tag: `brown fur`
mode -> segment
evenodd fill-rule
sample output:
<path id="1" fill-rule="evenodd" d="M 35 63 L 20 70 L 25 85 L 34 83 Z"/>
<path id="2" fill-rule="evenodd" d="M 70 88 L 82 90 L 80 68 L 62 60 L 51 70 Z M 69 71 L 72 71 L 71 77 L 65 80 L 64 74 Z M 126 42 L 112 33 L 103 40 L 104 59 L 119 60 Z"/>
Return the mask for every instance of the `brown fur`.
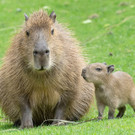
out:
<path id="1" fill-rule="evenodd" d="M 105 106 L 107 106 L 109 107 L 109 111 L 108 118 L 110 119 L 114 117 L 114 112 L 116 108 L 117 110 L 118 108 L 119 112 L 117 116 L 119 118 L 123 116 L 126 109 L 125 105 L 127 104 L 131 105 L 135 112 L 135 86 L 133 80 L 130 75 L 124 72 L 118 71 L 112 74 L 111 72 L 114 70 L 114 66 L 112 65 L 108 66 L 102 63 L 94 63 L 87 66 L 87 67 L 83 69 L 82 74 L 82 75 L 87 82 L 93 82 L 95 86 L 95 92 L 97 103 L 98 111 L 99 113 L 98 118 L 101 119 L 102 117 Z"/>
<path id="2" fill-rule="evenodd" d="M 39 11 L 32 14 L 20 32 L 15 36 L 11 46 L 8 51 L 4 59 L 4 63 L 0 71 L 0 105 L 3 111 L 14 124 L 17 124 L 21 122 L 21 128 L 30 127 L 34 125 L 40 125 L 44 120 L 58 118 L 56 119 L 76 120 L 80 119 L 89 109 L 90 105 L 92 101 L 94 88 L 93 84 L 86 83 L 81 76 L 81 70 L 85 65 L 84 60 L 80 54 L 80 50 L 76 41 L 71 35 L 69 31 L 58 23 L 53 23 L 47 14 L 43 11 Z M 46 40 L 50 49 L 51 65 L 50 69 L 43 71 L 36 71 L 33 67 L 33 49 L 35 41 L 40 31 L 43 31 Z M 26 37 L 26 31 L 30 31 L 30 37 Z M 54 35 L 51 35 L 51 30 L 52 26 L 54 29 Z M 62 107 L 64 113 L 60 112 Z M 33 119 L 33 124 L 31 123 Z"/>

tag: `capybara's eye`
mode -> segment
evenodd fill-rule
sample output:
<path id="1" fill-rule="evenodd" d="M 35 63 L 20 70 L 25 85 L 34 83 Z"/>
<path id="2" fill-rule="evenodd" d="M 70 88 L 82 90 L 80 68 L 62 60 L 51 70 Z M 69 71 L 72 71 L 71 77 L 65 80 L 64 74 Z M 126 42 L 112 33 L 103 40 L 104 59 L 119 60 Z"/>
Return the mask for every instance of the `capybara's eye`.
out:
<path id="1" fill-rule="evenodd" d="M 103 69 L 99 68 L 96 68 L 97 71 L 101 71 Z"/>
<path id="2" fill-rule="evenodd" d="M 26 35 L 29 36 L 31 34 L 27 31 L 26 30 Z"/>
<path id="3" fill-rule="evenodd" d="M 51 32 L 52 36 L 54 33 L 54 29 L 52 29 Z"/>
<path id="4" fill-rule="evenodd" d="M 33 54 L 36 55 L 39 53 L 35 50 L 34 52 L 33 50 Z"/>

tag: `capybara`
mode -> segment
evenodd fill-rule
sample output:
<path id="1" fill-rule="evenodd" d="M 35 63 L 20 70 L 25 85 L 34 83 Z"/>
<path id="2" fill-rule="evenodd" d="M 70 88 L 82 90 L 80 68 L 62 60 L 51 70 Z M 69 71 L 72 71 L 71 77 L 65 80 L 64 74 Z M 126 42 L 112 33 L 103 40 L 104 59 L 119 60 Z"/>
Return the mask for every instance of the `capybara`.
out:
<path id="1" fill-rule="evenodd" d="M 88 111 L 92 101 L 94 92 L 94 85 L 88 83 L 81 77 L 81 73 L 82 69 L 85 65 L 85 63 L 79 47 L 78 43 L 72 36 L 68 30 L 56 21 L 56 15 L 54 11 L 49 15 L 45 11 L 41 10 L 34 13 L 29 17 L 25 14 L 25 23 L 23 27 L 17 35 L 14 38 L 12 43 L 7 52 L 3 61 L 3 64 L 0 70 L 0 105 L 3 111 L 14 124 L 19 126 L 22 128 L 28 128 L 39 125 L 49 119 L 55 119 L 70 120 L 74 121 L 80 119 Z M 58 124 L 60 121 L 53 121 L 52 124 Z"/>
<path id="2" fill-rule="evenodd" d="M 119 71 L 112 73 L 114 70 L 114 65 L 111 65 L 107 66 L 106 64 L 100 63 L 94 63 L 85 67 L 82 71 L 82 75 L 84 79 L 88 82 L 93 82 L 95 86 L 95 94 L 97 102 L 98 114 L 98 118 L 101 119 L 102 119 L 103 114 L 105 106 L 108 106 L 109 108 L 108 118 L 110 119 L 114 118 L 114 115 L 115 109 L 118 109 L 119 111 L 117 118 L 121 118 L 123 116 L 126 109 L 125 105 L 127 104 L 131 105 L 131 106 L 135 112 L 135 86 L 132 77 L 128 74 L 124 72 L 120 71 Z"/>

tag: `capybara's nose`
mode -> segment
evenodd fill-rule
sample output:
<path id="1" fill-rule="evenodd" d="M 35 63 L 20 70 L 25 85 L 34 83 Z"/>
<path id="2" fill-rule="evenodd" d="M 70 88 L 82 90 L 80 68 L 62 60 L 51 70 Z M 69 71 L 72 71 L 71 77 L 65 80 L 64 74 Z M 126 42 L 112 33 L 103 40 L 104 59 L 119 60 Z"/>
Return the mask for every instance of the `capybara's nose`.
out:
<path id="1" fill-rule="evenodd" d="M 86 69 L 82 69 L 82 73 L 81 76 L 84 76 L 86 72 Z"/>
<path id="2" fill-rule="evenodd" d="M 33 53 L 34 56 L 39 55 L 43 56 L 44 55 L 49 55 L 50 52 L 49 49 L 45 49 L 47 50 L 34 50 Z"/>

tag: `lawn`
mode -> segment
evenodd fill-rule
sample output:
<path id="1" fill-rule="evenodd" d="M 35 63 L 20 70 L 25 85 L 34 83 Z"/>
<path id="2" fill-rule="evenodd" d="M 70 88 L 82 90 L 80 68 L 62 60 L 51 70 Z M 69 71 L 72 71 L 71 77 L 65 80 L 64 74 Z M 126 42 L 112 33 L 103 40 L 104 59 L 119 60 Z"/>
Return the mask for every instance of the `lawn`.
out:
<path id="1" fill-rule="evenodd" d="M 34 10 L 45 9 L 50 13 L 53 9 L 56 12 L 58 21 L 67 25 L 69 29 L 73 31 L 74 35 L 80 42 L 81 48 L 82 46 L 84 56 L 87 57 L 87 63 L 100 62 L 105 62 L 108 64 L 115 64 L 115 71 L 119 70 L 127 72 L 133 77 L 135 82 L 135 73 L 134 69 L 135 65 L 135 52 L 134 54 L 135 46 L 135 0 L 71 0 L 40 0 L 36 1 L 36 0 L 31 1 L 27 0 L 0 0 L 0 65 L 2 64 L 1 59 L 4 55 L 11 42 L 13 36 L 20 28 L 20 27 L 24 22 L 24 13 L 31 14 Z M 106 135 L 110 134 L 125 135 L 129 134 L 130 135 L 135 134 L 135 116 L 133 111 L 131 107 L 127 105 L 127 109 L 123 118 L 121 119 L 108 120 L 107 117 L 108 108 L 106 108 L 104 115 L 104 119 L 100 121 L 90 119 L 97 118 L 97 110 L 94 102 L 88 114 L 81 119 L 82 123 L 78 124 L 62 126 L 44 126 L 31 129 L 19 130 L 13 127 L 11 123 L 3 121 L 2 120 L 4 116 L 0 113 L 0 134 L 9 134 L 14 135 L 25 134 L 23 135 L 44 134 L 58 135 L 60 134 L 69 135 L 79 134 L 84 135 L 88 134 L 99 135 Z M 88 20 L 88 18 L 90 23 L 84 23 L 84 21 Z M 87 120 L 91 120 L 87 122 L 82 122 Z"/>

